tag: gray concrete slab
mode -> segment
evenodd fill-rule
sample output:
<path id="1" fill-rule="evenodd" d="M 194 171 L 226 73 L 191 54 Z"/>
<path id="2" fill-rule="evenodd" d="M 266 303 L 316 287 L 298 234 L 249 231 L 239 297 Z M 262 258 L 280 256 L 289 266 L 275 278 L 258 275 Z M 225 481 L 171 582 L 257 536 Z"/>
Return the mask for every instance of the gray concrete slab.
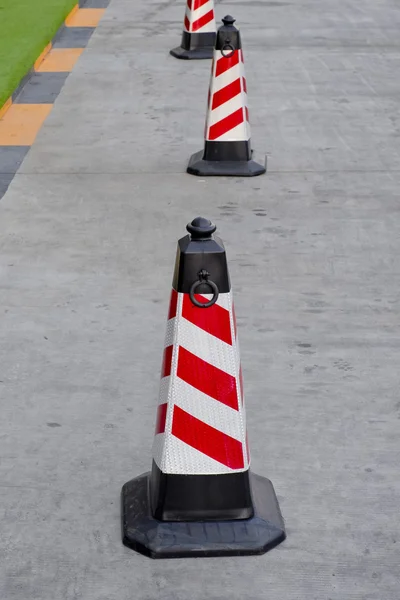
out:
<path id="1" fill-rule="evenodd" d="M 400 47 L 396 27 L 400 21 L 399 7 L 392 1 L 357 3 L 349 0 L 289 3 L 230 2 L 217 6 L 218 14 L 234 13 L 246 38 L 245 55 L 255 151 L 269 155 L 270 174 L 252 180 L 200 179 L 183 173 L 190 153 L 201 147 L 210 64 L 178 62 L 167 54 L 178 38 L 184 11 L 181 3 L 113 1 L 64 87 L 53 110 L 1 203 L 0 236 L 1 309 L 0 386 L 2 421 L 0 428 L 0 505 L 4 512 L 1 548 L 0 598 L 19 600 L 28 597 L 43 600 L 188 600 L 240 600 L 399 600 L 399 519 L 399 311 L 400 184 L 398 114 Z M 185 233 L 185 224 L 198 213 L 216 221 L 227 247 L 240 334 L 253 470 L 273 479 L 289 533 L 284 544 L 263 557 L 151 561 L 121 546 L 119 492 L 122 483 L 149 468 L 167 304 L 177 238 Z"/>
<path id="2" fill-rule="evenodd" d="M 50 104 L 54 103 L 62 88 L 69 74 L 67 73 L 55 72 L 57 73 L 33 73 L 17 97 L 14 102 L 21 104 L 39 104 L 41 103 Z"/>
<path id="3" fill-rule="evenodd" d="M 12 181 L 14 175 L 12 174 L 6 174 L 0 173 L 0 201 L 2 197 L 3 197 L 7 190 L 11 181 Z"/>

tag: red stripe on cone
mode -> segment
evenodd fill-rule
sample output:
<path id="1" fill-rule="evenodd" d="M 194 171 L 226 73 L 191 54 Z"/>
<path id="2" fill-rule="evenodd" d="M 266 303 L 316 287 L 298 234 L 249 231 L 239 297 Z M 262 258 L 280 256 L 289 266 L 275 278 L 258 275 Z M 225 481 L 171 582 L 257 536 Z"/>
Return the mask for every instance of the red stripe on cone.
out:
<path id="1" fill-rule="evenodd" d="M 238 402 L 235 377 L 208 363 L 190 352 L 181 346 L 179 348 L 177 374 L 178 377 L 201 392 L 211 397 L 225 405 L 238 411 Z"/>
<path id="2" fill-rule="evenodd" d="M 247 107 L 245 107 L 246 119 L 248 123 L 249 121 L 249 112 Z"/>
<path id="3" fill-rule="evenodd" d="M 248 436 L 246 432 L 246 446 L 247 460 L 249 464 L 250 462 L 250 453 L 249 449 Z"/>
<path id="4" fill-rule="evenodd" d="M 232 56 L 219 58 L 217 61 L 216 68 L 215 76 L 217 77 L 225 72 L 239 63 L 239 52 L 235 51 Z"/>
<path id="5" fill-rule="evenodd" d="M 243 76 L 242 81 L 243 79 L 243 89 L 246 94 L 247 92 L 247 85 L 246 80 Z"/>
<path id="6" fill-rule="evenodd" d="M 236 96 L 241 92 L 240 78 L 237 79 L 220 90 L 214 93 L 212 101 L 212 111 Z"/>
<path id="7" fill-rule="evenodd" d="M 173 289 L 171 293 L 169 309 L 168 318 L 168 320 L 173 318 L 176 316 L 177 306 L 178 293 Z"/>
<path id="8" fill-rule="evenodd" d="M 232 469 L 244 469 L 243 451 L 242 444 L 237 440 L 225 434 L 201 421 L 175 405 L 174 409 L 172 427 L 172 434 L 185 443 L 213 459 Z"/>
<path id="9" fill-rule="evenodd" d="M 216 337 L 227 344 L 232 345 L 232 341 L 229 311 L 219 305 L 215 304 L 205 310 L 196 306 L 192 303 L 188 294 L 185 294 L 183 298 L 182 315 L 184 318 L 204 331 Z M 204 303 L 209 300 L 200 295 L 194 295 L 199 302 Z"/>
<path id="10" fill-rule="evenodd" d="M 185 30 L 189 32 L 190 30 L 190 22 L 187 16 L 185 14 L 184 24 Z"/>
<path id="11" fill-rule="evenodd" d="M 161 378 L 169 376 L 171 372 L 172 359 L 173 347 L 172 345 L 168 346 L 164 349 L 164 351 L 163 360 L 161 372 Z"/>
<path id="12" fill-rule="evenodd" d="M 192 0 L 192 9 L 195 10 L 199 9 L 200 8 L 210 0 Z"/>
<path id="13" fill-rule="evenodd" d="M 215 11 L 211 10 L 210 11 L 192 23 L 192 32 L 195 32 L 202 27 L 206 25 L 211 21 L 214 19 L 214 12 Z"/>
<path id="14" fill-rule="evenodd" d="M 157 410 L 156 425 L 155 433 L 157 434 L 162 433 L 165 431 L 165 427 L 167 410 L 167 403 L 166 403 L 159 405 Z"/>
<path id="15" fill-rule="evenodd" d="M 244 392 L 243 383 L 242 367 L 240 364 L 239 379 L 240 383 L 240 387 L 241 399 L 243 405 Z"/>
<path id="16" fill-rule="evenodd" d="M 235 339 L 237 338 L 237 328 L 236 317 L 234 305 L 232 302 L 232 315 L 234 327 L 234 331 Z"/>
<path id="17" fill-rule="evenodd" d="M 244 121 L 243 108 L 239 109 L 210 127 L 208 139 L 211 141 L 218 138 L 240 124 Z"/>

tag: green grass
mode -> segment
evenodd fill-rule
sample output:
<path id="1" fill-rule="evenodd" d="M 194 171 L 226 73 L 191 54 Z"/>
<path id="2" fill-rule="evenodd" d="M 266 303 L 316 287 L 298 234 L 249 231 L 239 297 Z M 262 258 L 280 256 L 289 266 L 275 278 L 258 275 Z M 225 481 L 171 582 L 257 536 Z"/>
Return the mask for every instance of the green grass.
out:
<path id="1" fill-rule="evenodd" d="M 0 109 L 17 87 L 20 81 L 32 66 L 46 45 L 50 42 L 77 0 L 0 0 Z"/>

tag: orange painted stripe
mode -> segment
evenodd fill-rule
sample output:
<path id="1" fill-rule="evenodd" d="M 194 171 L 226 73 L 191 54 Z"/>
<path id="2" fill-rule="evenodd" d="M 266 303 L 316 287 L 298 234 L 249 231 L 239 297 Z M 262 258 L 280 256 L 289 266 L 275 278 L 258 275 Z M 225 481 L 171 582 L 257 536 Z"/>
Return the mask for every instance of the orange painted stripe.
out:
<path id="1" fill-rule="evenodd" d="M 69 13 L 66 18 L 64 22 L 65 25 L 67 25 L 68 20 L 70 20 L 73 16 L 79 9 L 79 3 L 78 3 L 74 5 L 74 6 Z"/>
<path id="2" fill-rule="evenodd" d="M 28 146 L 33 144 L 38 132 L 46 118 L 52 109 L 53 104 L 12 104 L 12 105 L 0 122 L 0 145 Z"/>
<path id="3" fill-rule="evenodd" d="M 52 43 L 50 42 L 44 49 L 35 62 L 33 67 L 36 72 L 38 69 L 38 68 L 52 48 Z"/>
<path id="4" fill-rule="evenodd" d="M 0 109 L 0 119 L 2 119 L 5 114 L 12 104 L 12 97 L 8 98 L 4 104 Z"/>
<path id="5" fill-rule="evenodd" d="M 75 11 L 69 15 L 65 21 L 65 26 L 70 27 L 96 27 L 103 16 L 106 9 L 92 8 L 83 8 Z"/>
<path id="6" fill-rule="evenodd" d="M 209 136 L 208 138 L 210 141 L 215 140 L 235 127 L 239 125 L 244 121 L 243 111 L 242 107 L 227 117 L 222 119 L 218 122 L 210 127 L 209 132 Z"/>
<path id="7" fill-rule="evenodd" d="M 206 25 L 211 21 L 214 19 L 214 13 L 213 9 L 192 23 L 192 32 L 196 32 L 197 31 L 202 27 Z"/>
<path id="8" fill-rule="evenodd" d="M 82 48 L 53 48 L 38 67 L 36 72 L 70 72 L 74 66 L 84 49 Z"/>

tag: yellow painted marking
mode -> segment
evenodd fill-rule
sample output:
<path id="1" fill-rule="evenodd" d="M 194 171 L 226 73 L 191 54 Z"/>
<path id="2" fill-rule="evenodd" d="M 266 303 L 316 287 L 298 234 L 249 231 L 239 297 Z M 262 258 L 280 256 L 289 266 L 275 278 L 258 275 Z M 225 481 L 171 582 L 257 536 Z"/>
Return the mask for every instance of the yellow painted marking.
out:
<path id="1" fill-rule="evenodd" d="M 7 112 L 0 121 L 0 145 L 13 146 L 28 146 L 32 145 L 43 123 L 48 115 L 52 111 L 53 104 L 13 104 L 9 108 Z"/>
<path id="2" fill-rule="evenodd" d="M 52 48 L 52 43 L 50 42 L 44 49 L 35 62 L 33 67 L 36 72 L 38 69 L 38 68 Z"/>
<path id="3" fill-rule="evenodd" d="M 9 108 L 11 107 L 12 103 L 12 97 L 8 98 L 4 104 L 0 109 L 0 120 L 2 119 Z"/>
<path id="4" fill-rule="evenodd" d="M 77 3 L 72 9 L 65 19 L 64 23 L 67 27 L 67 24 L 68 20 L 72 18 L 75 13 L 79 10 L 79 3 Z"/>
<path id="5" fill-rule="evenodd" d="M 77 10 L 74 14 L 70 14 L 65 21 L 65 25 L 68 27 L 97 27 L 98 24 L 104 13 L 106 9 L 89 9 L 81 9 Z"/>
<path id="6" fill-rule="evenodd" d="M 74 66 L 84 49 L 82 48 L 53 48 L 38 67 L 37 72 L 70 72 Z"/>

